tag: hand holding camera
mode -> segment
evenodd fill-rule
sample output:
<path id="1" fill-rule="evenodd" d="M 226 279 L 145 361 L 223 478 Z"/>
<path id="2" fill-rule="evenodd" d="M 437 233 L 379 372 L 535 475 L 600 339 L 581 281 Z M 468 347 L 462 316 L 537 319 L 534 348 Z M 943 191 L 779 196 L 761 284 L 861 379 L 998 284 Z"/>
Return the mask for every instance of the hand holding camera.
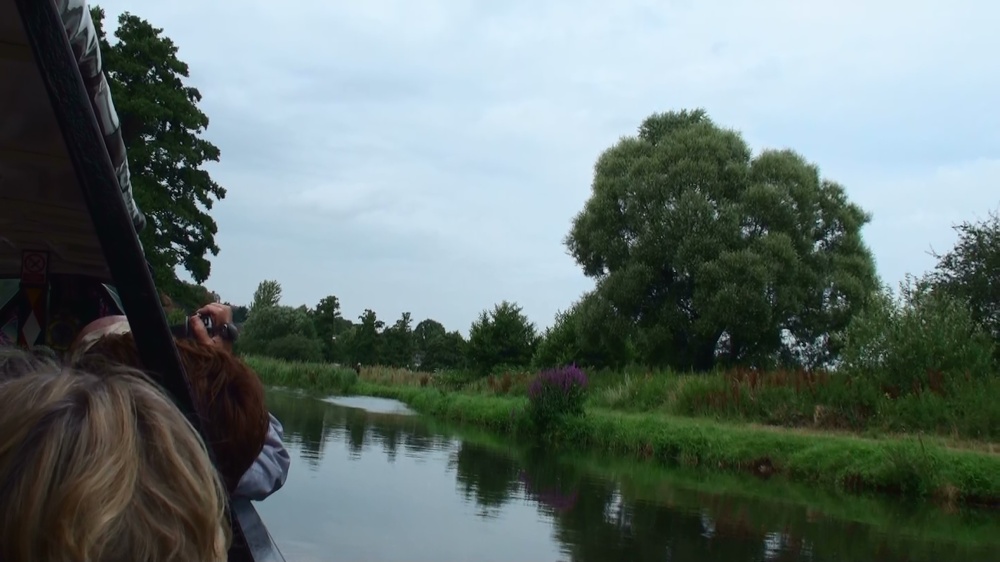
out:
<path id="1" fill-rule="evenodd" d="M 238 330 L 232 321 L 233 317 L 231 307 L 218 303 L 211 303 L 197 310 L 195 315 L 189 318 L 190 331 L 195 340 L 207 345 L 219 345 L 231 352 L 238 335 Z"/>

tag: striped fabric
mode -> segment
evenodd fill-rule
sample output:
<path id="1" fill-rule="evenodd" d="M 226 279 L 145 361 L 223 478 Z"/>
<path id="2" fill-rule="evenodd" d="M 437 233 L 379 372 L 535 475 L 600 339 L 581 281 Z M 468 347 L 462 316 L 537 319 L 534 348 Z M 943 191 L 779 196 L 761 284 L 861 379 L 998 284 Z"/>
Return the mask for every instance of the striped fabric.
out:
<path id="1" fill-rule="evenodd" d="M 120 122 L 114 106 L 106 77 L 103 70 L 98 37 L 86 0 L 57 0 L 56 5 L 64 25 L 101 128 L 108 151 L 117 174 L 123 198 L 132 217 L 136 232 L 141 231 L 147 221 L 136 205 L 133 196 L 129 170 Z"/>

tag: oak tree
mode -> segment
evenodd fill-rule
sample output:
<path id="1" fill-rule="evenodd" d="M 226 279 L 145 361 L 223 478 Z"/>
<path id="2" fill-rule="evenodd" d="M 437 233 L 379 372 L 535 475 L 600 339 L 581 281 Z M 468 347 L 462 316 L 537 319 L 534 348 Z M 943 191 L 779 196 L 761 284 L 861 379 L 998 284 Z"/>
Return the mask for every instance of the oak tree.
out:
<path id="1" fill-rule="evenodd" d="M 176 292 L 180 283 L 175 270 L 180 267 L 189 272 L 197 285 L 209 278 L 211 267 L 209 256 L 217 255 L 220 249 L 216 243 L 217 225 L 209 213 L 214 203 L 226 197 L 226 190 L 214 181 L 203 167 L 206 163 L 219 161 L 220 150 L 202 137 L 209 123 L 208 117 L 197 107 L 202 97 L 198 90 L 184 83 L 189 77 L 189 66 L 179 59 L 177 45 L 147 21 L 127 12 L 120 14 L 113 44 L 103 31 L 104 11 L 95 5 L 92 11 L 110 89 L 122 126 L 136 202 L 147 219 L 147 225 L 139 234 L 158 287 L 169 294 Z"/>

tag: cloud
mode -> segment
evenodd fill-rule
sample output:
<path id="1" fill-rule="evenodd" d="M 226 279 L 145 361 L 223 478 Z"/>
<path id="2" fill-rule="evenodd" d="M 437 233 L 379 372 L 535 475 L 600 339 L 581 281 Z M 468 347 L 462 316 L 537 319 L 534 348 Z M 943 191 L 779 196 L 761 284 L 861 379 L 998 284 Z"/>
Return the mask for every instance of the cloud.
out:
<path id="1" fill-rule="evenodd" d="M 454 329 L 466 329 L 478 311 L 502 299 L 518 300 L 532 319 L 543 327 L 590 286 L 561 245 L 571 220 L 588 197 L 594 159 L 621 136 L 633 134 L 644 117 L 656 111 L 704 106 L 718 123 L 741 130 L 754 148 L 791 147 L 801 152 L 875 216 L 865 234 L 886 280 L 893 284 L 906 272 L 919 273 L 934 264 L 925 253 L 931 245 L 944 250 L 954 239 L 949 225 L 998 205 L 992 184 L 1000 154 L 1000 113 L 992 107 L 1000 89 L 1000 38 L 993 30 L 1000 6 L 970 0 L 901 2 L 750 0 L 489 2 L 469 0 L 372 0 L 348 4 L 303 0 L 293 8 L 270 2 L 173 0 L 136 9 L 177 43 L 212 122 L 206 136 L 222 148 L 222 160 L 211 173 L 230 193 L 216 208 L 221 250 L 209 284 L 229 300 L 247 301 L 261 278 L 279 278 L 289 303 L 313 304 L 326 294 L 338 294 L 349 316 L 371 307 L 389 320 L 407 309 L 417 318 L 434 317 Z M 102 2 L 110 17 L 131 7 L 122 0 Z"/>

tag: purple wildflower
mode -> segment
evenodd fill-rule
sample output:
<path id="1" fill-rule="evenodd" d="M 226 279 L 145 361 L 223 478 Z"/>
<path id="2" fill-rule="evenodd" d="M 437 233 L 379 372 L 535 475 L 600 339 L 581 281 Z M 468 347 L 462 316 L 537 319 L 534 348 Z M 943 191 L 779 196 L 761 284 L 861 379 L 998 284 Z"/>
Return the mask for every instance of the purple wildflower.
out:
<path id="1" fill-rule="evenodd" d="M 529 387 L 528 392 L 530 411 L 538 430 L 543 431 L 555 420 L 567 415 L 582 415 L 584 411 L 584 404 L 588 382 L 586 375 L 576 364 L 541 372 L 535 378 Z"/>
<path id="2" fill-rule="evenodd" d="M 585 389 L 588 385 L 588 380 L 583 370 L 574 364 L 541 372 L 534 380 L 530 386 L 528 394 L 530 399 L 536 399 L 545 391 L 551 389 L 556 389 L 560 390 L 564 393 L 570 393 L 574 388 Z"/>

